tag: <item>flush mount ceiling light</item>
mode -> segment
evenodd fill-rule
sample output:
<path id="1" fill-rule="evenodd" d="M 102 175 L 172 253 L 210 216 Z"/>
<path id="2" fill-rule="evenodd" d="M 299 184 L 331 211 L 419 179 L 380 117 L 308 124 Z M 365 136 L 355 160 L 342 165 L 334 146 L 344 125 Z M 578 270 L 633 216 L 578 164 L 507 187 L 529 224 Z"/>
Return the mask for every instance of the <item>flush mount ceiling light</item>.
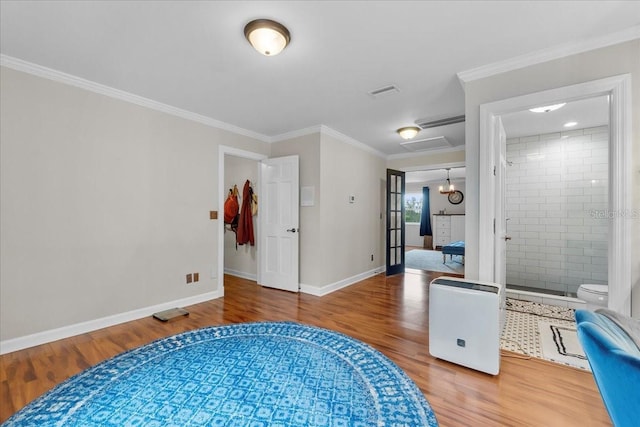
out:
<path id="1" fill-rule="evenodd" d="M 410 126 L 408 127 L 404 127 L 397 130 L 397 132 L 403 139 L 408 140 L 413 138 L 417 135 L 420 130 L 421 129 L 415 126 Z"/>
<path id="2" fill-rule="evenodd" d="M 250 22 L 245 26 L 244 31 L 245 36 L 249 42 L 257 51 L 266 56 L 274 56 L 281 52 L 289 43 L 291 38 L 288 29 L 278 22 L 266 19 L 258 19 Z"/>
<path id="3" fill-rule="evenodd" d="M 450 168 L 446 168 L 447 173 L 447 177 L 446 181 L 447 183 L 446 190 L 444 185 L 439 186 L 439 192 L 442 194 L 450 194 L 455 193 L 455 189 L 453 184 L 451 184 L 450 177 Z"/>
<path id="4" fill-rule="evenodd" d="M 549 112 L 554 111 L 561 108 L 567 104 L 565 103 L 559 103 L 561 104 L 556 104 L 552 105 L 533 108 L 532 108 L 528 110 L 535 113 L 545 113 Z"/>
<path id="5" fill-rule="evenodd" d="M 578 123 L 574 121 L 570 121 L 572 122 L 568 122 L 563 125 L 565 127 L 573 127 L 577 125 Z"/>

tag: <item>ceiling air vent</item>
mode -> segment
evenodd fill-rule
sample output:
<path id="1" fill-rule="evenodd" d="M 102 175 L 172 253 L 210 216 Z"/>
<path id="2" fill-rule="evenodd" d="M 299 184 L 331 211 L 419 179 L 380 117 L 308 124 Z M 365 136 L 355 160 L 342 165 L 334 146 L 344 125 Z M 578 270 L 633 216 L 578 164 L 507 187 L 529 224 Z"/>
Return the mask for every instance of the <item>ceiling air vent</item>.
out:
<path id="1" fill-rule="evenodd" d="M 369 95 L 375 98 L 396 93 L 399 93 L 399 89 L 394 85 L 387 85 L 389 86 L 382 87 L 368 92 Z"/>
<path id="2" fill-rule="evenodd" d="M 413 140 L 405 142 L 399 144 L 409 151 L 415 152 L 422 151 L 433 150 L 437 149 L 448 148 L 452 146 L 447 139 L 443 136 L 435 137 L 413 141 Z"/>
<path id="3" fill-rule="evenodd" d="M 432 128 L 449 125 L 464 122 L 465 120 L 465 115 L 461 115 L 442 119 L 427 121 L 427 119 L 422 120 L 415 122 L 421 129 L 425 129 Z"/>

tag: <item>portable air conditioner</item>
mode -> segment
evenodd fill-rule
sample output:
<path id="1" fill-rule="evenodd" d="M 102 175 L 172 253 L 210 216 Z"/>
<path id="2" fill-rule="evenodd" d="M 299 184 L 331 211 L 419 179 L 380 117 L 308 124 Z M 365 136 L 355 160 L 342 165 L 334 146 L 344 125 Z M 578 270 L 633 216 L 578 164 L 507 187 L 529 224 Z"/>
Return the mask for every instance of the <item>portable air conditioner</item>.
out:
<path id="1" fill-rule="evenodd" d="M 504 285 L 443 276 L 433 280 L 430 284 L 429 293 L 429 351 L 432 356 L 480 371 L 495 375 L 499 374 L 500 360 L 500 338 L 504 326 L 506 297 Z"/>

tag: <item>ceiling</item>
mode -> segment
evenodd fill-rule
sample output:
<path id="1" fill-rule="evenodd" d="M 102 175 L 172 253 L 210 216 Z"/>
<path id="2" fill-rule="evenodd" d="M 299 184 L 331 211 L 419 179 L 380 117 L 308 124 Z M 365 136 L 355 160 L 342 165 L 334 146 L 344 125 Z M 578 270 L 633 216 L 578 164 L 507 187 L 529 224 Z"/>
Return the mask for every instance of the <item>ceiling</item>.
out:
<path id="1" fill-rule="evenodd" d="M 457 73 L 549 48 L 597 38 L 633 27 L 640 23 L 640 1 L 403 1 L 218 1 L 214 2 L 164 1 L 95 2 L 83 1 L 5 1 L 0 2 L 0 50 L 3 55 L 47 67 L 237 127 L 270 142 L 292 133 L 323 125 L 386 156 L 408 153 L 395 130 L 423 119 L 432 120 L 464 114 L 464 93 Z M 243 25 L 256 18 L 273 18 L 289 28 L 292 40 L 290 46 L 279 56 L 265 57 L 253 50 L 244 38 Z M 452 147 L 464 145 L 464 123 L 421 131 L 418 138 L 445 136 Z M 392 84 L 400 91 L 376 99 L 367 92 Z"/>

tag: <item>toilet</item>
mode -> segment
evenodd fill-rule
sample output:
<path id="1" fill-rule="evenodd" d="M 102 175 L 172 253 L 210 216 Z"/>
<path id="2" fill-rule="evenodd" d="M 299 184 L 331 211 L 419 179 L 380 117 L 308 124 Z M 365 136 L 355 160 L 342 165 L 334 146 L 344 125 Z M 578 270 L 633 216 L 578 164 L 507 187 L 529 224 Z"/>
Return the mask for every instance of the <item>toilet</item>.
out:
<path id="1" fill-rule="evenodd" d="M 594 311 L 599 308 L 607 308 L 608 304 L 608 285 L 588 284 L 583 284 L 578 287 L 577 296 L 578 298 L 586 302 L 586 310 Z"/>

